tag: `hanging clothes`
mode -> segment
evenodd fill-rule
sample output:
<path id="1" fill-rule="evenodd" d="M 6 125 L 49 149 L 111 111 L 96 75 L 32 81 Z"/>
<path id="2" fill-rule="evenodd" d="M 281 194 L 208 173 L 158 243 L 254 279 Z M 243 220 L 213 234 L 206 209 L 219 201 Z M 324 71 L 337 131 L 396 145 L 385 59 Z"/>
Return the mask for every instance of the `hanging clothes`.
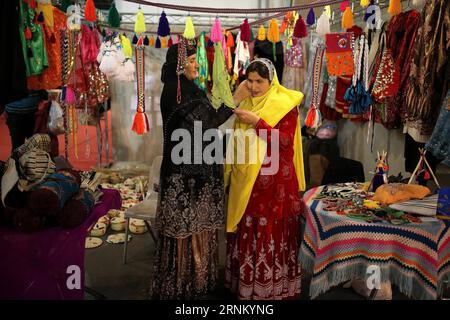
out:
<path id="1" fill-rule="evenodd" d="M 51 27 L 46 23 L 42 25 L 46 51 L 47 53 L 49 66 L 39 75 L 31 76 L 27 78 L 27 85 L 30 90 L 51 89 L 55 89 L 62 86 L 62 71 L 61 48 L 61 33 L 60 31 L 66 27 L 67 17 L 65 13 L 50 5 L 45 6 L 51 6 L 53 15 L 52 16 L 52 23 L 53 27 Z M 47 21 L 49 14 L 47 14 L 44 21 Z M 45 12 L 49 11 L 47 8 Z"/>
<path id="2" fill-rule="evenodd" d="M 448 166 L 450 166 L 450 89 L 447 93 L 446 98 L 441 108 L 440 114 L 435 127 L 432 135 L 430 139 L 424 147 L 433 154 L 437 158 L 441 160 Z"/>
<path id="3" fill-rule="evenodd" d="M 29 5 L 28 1 L 18 1 L 20 10 L 20 32 L 19 32 L 22 44 L 24 58 L 26 67 L 26 75 L 28 76 L 41 74 L 48 65 L 48 59 L 44 41 L 42 26 L 35 22 L 35 11 Z"/>
<path id="4" fill-rule="evenodd" d="M 209 75 L 208 62 L 206 52 L 205 34 L 206 33 L 202 32 L 199 37 L 199 39 L 197 45 L 197 53 L 196 58 L 199 65 L 199 75 L 200 76 L 195 79 L 195 83 L 203 90 L 207 90 L 208 81 Z"/>
<path id="5" fill-rule="evenodd" d="M 213 84 L 211 102 L 216 109 L 220 108 L 223 104 L 230 108 L 235 108 L 233 97 L 231 92 L 229 80 L 229 75 L 227 71 L 221 43 L 218 42 L 214 43 L 215 51 L 213 69 Z"/>
<path id="6" fill-rule="evenodd" d="M 303 39 L 299 39 L 293 38 L 293 46 L 285 52 L 285 64 L 283 72 L 283 86 L 290 89 L 299 91 L 304 92 L 305 83 L 307 75 L 308 63 L 308 57 L 307 38 Z"/>
<path id="7" fill-rule="evenodd" d="M 233 72 L 235 80 L 236 78 L 237 80 L 240 76 L 245 74 L 245 71 L 250 62 L 250 54 L 249 49 L 248 42 L 246 42 L 242 41 L 240 36 L 241 32 L 239 32 L 236 39 L 235 56 Z"/>
<path id="8" fill-rule="evenodd" d="M 450 28 L 450 2 L 446 0 L 438 0 L 434 1 L 427 1 L 421 17 L 420 26 L 415 39 L 412 65 L 408 84 L 405 91 L 406 97 L 406 117 L 407 119 L 405 129 L 417 142 L 426 142 L 431 135 L 439 114 L 439 110 L 448 88 L 448 75 L 449 45 L 448 36 Z"/>

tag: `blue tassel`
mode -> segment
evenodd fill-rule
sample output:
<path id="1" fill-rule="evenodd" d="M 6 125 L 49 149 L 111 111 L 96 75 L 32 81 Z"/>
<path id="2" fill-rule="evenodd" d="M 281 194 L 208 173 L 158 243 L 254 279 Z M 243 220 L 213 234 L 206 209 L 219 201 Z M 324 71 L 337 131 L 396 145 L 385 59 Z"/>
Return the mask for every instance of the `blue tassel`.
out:
<path id="1" fill-rule="evenodd" d="M 38 22 L 43 23 L 44 21 L 44 16 L 42 11 L 41 11 L 38 16 L 37 19 Z"/>
<path id="2" fill-rule="evenodd" d="M 159 37 L 158 36 L 155 42 L 155 48 L 161 48 L 161 42 Z"/>
<path id="3" fill-rule="evenodd" d="M 138 40 L 137 36 L 136 35 L 135 33 L 132 40 L 132 44 L 135 45 L 137 44 Z"/>
<path id="4" fill-rule="evenodd" d="M 165 12 L 163 11 L 159 19 L 159 22 L 157 34 L 160 36 L 165 37 L 169 35 L 170 35 L 170 27 Z"/>
<path id="5" fill-rule="evenodd" d="M 315 24 L 315 14 L 313 8 L 311 8 L 307 16 L 307 21 L 306 21 L 309 26 L 310 24 L 310 26 Z"/>
<path id="6" fill-rule="evenodd" d="M 145 46 L 149 46 L 149 39 L 146 35 L 143 41 L 143 43 Z"/>

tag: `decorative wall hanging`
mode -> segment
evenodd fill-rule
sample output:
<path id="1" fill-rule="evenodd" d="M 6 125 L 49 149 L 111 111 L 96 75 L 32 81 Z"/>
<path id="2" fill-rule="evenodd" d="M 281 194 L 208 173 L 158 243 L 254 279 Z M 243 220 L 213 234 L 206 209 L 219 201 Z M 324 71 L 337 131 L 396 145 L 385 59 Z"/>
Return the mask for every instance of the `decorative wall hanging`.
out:
<path id="1" fill-rule="evenodd" d="M 338 76 L 353 75 L 354 71 L 354 60 L 353 56 L 354 38 L 353 33 L 334 33 L 330 34 L 326 34 L 326 47 L 327 68 L 329 76 Z"/>

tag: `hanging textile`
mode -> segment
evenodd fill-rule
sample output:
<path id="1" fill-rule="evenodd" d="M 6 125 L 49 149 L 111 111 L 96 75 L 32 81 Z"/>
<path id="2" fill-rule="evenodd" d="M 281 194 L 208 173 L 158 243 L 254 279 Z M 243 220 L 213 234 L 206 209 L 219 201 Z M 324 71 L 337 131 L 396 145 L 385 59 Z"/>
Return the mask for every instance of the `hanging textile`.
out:
<path id="1" fill-rule="evenodd" d="M 368 72 L 368 41 L 364 34 L 362 34 L 359 40 L 359 45 L 355 43 L 355 72 L 352 79 L 352 86 L 347 89 L 344 99 L 350 102 L 349 112 L 352 114 L 361 114 L 367 111 L 372 102 L 368 91 L 369 87 Z"/>
<path id="2" fill-rule="evenodd" d="M 321 122 L 321 116 L 319 108 L 320 101 L 319 88 L 321 82 L 321 78 L 323 65 L 323 60 L 325 49 L 323 46 L 318 46 L 315 53 L 313 61 L 313 67 L 311 77 L 312 94 L 311 99 L 311 103 L 305 121 L 305 126 L 316 129 L 320 126 Z"/>
<path id="3" fill-rule="evenodd" d="M 48 65 L 48 59 L 43 36 L 42 26 L 35 22 L 35 11 L 30 6 L 28 1 L 19 1 L 20 31 L 20 38 L 22 43 L 23 55 L 25 61 L 26 71 L 26 75 L 28 76 L 41 74 Z"/>
<path id="4" fill-rule="evenodd" d="M 242 32 L 239 32 L 236 40 L 237 42 L 235 50 L 235 59 L 233 73 L 234 71 L 234 79 L 238 79 L 241 73 L 244 74 L 246 69 L 250 62 L 250 55 L 248 43 L 245 42 L 241 40 L 240 33 Z"/>
<path id="5" fill-rule="evenodd" d="M 353 33 L 346 32 L 344 33 L 338 33 L 326 34 L 326 53 L 328 74 L 331 76 L 338 76 L 353 75 L 354 71 L 354 64 L 353 53 L 352 49 L 354 46 L 354 38 Z"/>
<path id="6" fill-rule="evenodd" d="M 212 104 L 216 109 L 220 108 L 223 103 L 228 107 L 234 109 L 235 107 L 233 97 L 230 88 L 229 81 L 229 77 L 228 73 L 226 69 L 225 60 L 222 49 L 221 44 L 217 42 L 214 44 L 215 52 L 214 56 L 213 73 L 213 81 L 212 96 L 211 100 Z"/>
<path id="7" fill-rule="evenodd" d="M 202 32 L 199 37 L 199 41 L 197 43 L 197 53 L 196 58 L 199 65 L 199 76 L 195 79 L 195 83 L 202 89 L 206 91 L 207 91 L 207 86 L 209 74 L 208 67 L 208 62 L 206 52 L 205 34 L 206 33 Z"/>
<path id="8" fill-rule="evenodd" d="M 409 82 L 405 91 L 406 95 L 407 130 L 417 142 L 426 142 L 431 134 L 435 125 L 439 113 L 439 109 L 446 93 L 448 86 L 449 63 L 448 46 L 449 45 L 448 36 L 450 28 L 450 2 L 445 0 L 438 0 L 434 1 L 427 1 L 421 16 L 421 26 L 415 39 L 413 57 Z"/>
<path id="9" fill-rule="evenodd" d="M 132 127 L 132 131 L 136 132 L 137 135 L 142 135 L 149 131 L 149 124 L 147 116 L 145 112 L 145 48 L 142 44 L 138 42 L 135 51 L 136 66 L 137 82 L 137 110 L 134 119 Z"/>

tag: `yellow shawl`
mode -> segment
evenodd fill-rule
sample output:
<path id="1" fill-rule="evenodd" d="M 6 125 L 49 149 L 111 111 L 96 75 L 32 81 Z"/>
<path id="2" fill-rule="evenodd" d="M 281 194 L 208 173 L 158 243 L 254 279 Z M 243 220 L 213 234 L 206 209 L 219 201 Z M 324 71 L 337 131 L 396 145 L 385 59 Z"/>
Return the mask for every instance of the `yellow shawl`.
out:
<path id="1" fill-rule="evenodd" d="M 233 155 L 237 150 L 237 146 L 231 138 L 227 153 L 227 160 L 225 166 L 225 175 L 224 180 L 225 188 L 230 187 L 229 192 L 227 212 L 227 232 L 234 232 L 244 213 L 250 198 L 253 187 L 262 166 L 261 158 L 256 157 L 257 160 L 255 164 L 249 163 L 240 164 L 233 160 Z M 254 98 L 248 98 L 243 101 L 239 108 L 245 110 L 250 110 L 256 114 L 272 127 L 276 126 L 278 122 L 294 108 L 300 104 L 304 95 L 300 92 L 288 89 L 280 85 L 275 71 L 270 89 L 262 96 Z M 294 164 L 299 186 L 299 190 L 305 190 L 305 182 L 300 124 L 300 120 L 298 117 L 294 140 Z M 235 122 L 234 130 L 254 130 L 253 126 L 241 123 L 238 118 Z M 258 151 L 265 156 L 267 149 L 267 143 L 258 137 L 257 141 L 258 147 Z M 245 152 L 248 157 L 247 148 Z"/>

